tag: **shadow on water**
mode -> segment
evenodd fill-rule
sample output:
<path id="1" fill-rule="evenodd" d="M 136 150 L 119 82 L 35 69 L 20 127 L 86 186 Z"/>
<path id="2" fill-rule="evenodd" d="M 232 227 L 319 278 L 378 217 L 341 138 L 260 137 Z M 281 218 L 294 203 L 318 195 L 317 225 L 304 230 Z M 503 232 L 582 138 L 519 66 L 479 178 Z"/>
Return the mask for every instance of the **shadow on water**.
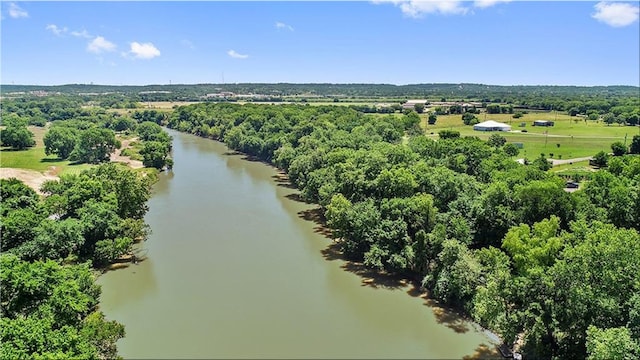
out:
<path id="1" fill-rule="evenodd" d="M 423 305 L 427 306 L 432 312 L 438 324 L 444 325 L 459 334 L 463 334 L 475 329 L 472 321 L 460 313 L 458 309 L 440 304 L 439 302 L 433 299 L 429 298 L 429 293 L 422 288 L 420 278 L 406 274 L 395 274 L 377 270 L 366 266 L 363 263 L 351 261 L 345 257 L 340 248 L 339 242 L 333 242 L 320 252 L 326 260 L 331 261 L 339 260 L 345 263 L 340 267 L 346 271 L 361 277 L 361 286 L 365 286 L 377 289 L 384 289 L 395 290 L 408 288 L 405 293 L 413 297 L 419 297 L 424 301 Z"/>
<path id="2" fill-rule="evenodd" d="M 473 354 L 463 357 L 463 360 L 476 360 L 503 359 L 502 355 L 498 352 L 495 345 L 480 344 L 475 350 Z"/>
<path id="3" fill-rule="evenodd" d="M 315 225 L 313 229 L 314 232 L 323 236 L 329 239 L 331 237 L 332 233 L 331 229 L 326 226 L 326 220 L 323 211 L 319 206 L 314 208 L 300 211 L 297 213 L 300 218 L 314 223 Z M 305 200 L 300 200 L 303 202 Z M 289 195 L 286 196 L 289 197 Z"/>
<path id="4" fill-rule="evenodd" d="M 339 242 L 329 241 L 328 245 L 320 251 L 324 259 L 330 261 L 338 260 L 342 263 L 339 268 L 358 276 L 361 280 L 361 286 L 377 289 L 397 290 L 406 289 L 407 294 L 413 297 L 419 297 L 423 300 L 423 304 L 431 310 L 438 324 L 444 325 L 459 334 L 464 334 L 470 331 L 480 329 L 471 320 L 461 314 L 458 309 L 442 305 L 437 301 L 429 298 L 429 294 L 421 285 L 421 279 L 414 275 L 408 274 L 395 274 L 370 268 L 364 265 L 364 263 L 351 261 L 342 253 Z M 331 240 L 331 230 L 327 226 L 323 211 L 319 205 L 312 208 L 296 212 L 300 218 L 314 223 L 313 231 Z M 495 345 L 489 344 L 481 344 L 475 350 L 473 354 L 464 357 L 464 359 L 498 359 L 502 358 Z M 296 186 L 291 183 L 286 173 L 278 170 L 276 174 L 271 176 L 272 179 L 277 186 L 296 190 Z M 223 154 L 228 156 L 239 155 L 245 160 L 264 163 L 273 167 L 273 165 L 251 156 L 236 151 L 228 151 Z M 307 204 L 312 204 L 302 198 L 299 192 L 294 192 L 284 196 L 290 200 Z"/>
<path id="5" fill-rule="evenodd" d="M 351 261 L 344 256 L 340 249 L 340 244 L 337 242 L 333 242 L 320 252 L 326 260 L 331 261 L 339 260 L 344 262 L 340 267 L 345 271 L 355 274 L 361 278 L 361 286 L 365 286 L 377 289 L 384 289 L 395 290 L 404 288 L 410 285 L 412 291 L 419 291 L 415 289 L 417 282 L 404 276 L 376 270 L 366 266 L 363 263 Z"/>
<path id="6" fill-rule="evenodd" d="M 251 162 L 257 162 L 262 163 L 269 166 L 273 166 L 272 164 L 256 156 L 250 155 L 247 154 L 239 151 L 229 150 L 223 153 L 224 156 L 239 156 L 243 157 L 240 159 L 245 160 Z"/>
<path id="7" fill-rule="evenodd" d="M 280 170 L 278 170 L 278 173 L 272 176 L 271 177 L 276 184 L 278 186 L 287 188 L 297 190 L 297 187 L 293 184 L 290 181 L 287 175 L 287 174 Z M 305 202 L 304 200 L 300 200 L 300 201 Z"/>

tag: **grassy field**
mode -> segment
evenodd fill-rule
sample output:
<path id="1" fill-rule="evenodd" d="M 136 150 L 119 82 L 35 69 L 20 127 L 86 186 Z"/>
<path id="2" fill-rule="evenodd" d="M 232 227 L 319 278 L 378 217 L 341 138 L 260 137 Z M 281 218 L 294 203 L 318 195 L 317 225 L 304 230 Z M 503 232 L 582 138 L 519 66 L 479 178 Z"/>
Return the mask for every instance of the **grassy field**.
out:
<path id="1" fill-rule="evenodd" d="M 544 153 L 547 158 L 560 159 L 567 159 L 592 156 L 601 151 L 611 152 L 610 144 L 616 141 L 626 141 L 628 145 L 634 135 L 640 134 L 640 127 L 632 127 L 616 125 L 609 126 L 600 121 L 586 121 L 580 117 L 572 117 L 566 114 L 553 112 L 531 112 L 518 119 L 514 119 L 511 114 L 478 114 L 479 121 L 492 120 L 512 125 L 512 131 L 499 133 L 510 142 L 524 145 L 517 157 L 533 159 Z M 476 136 L 485 140 L 494 132 L 482 132 L 474 131 L 472 126 L 464 126 L 460 115 L 440 115 L 435 125 L 427 125 L 428 113 L 421 114 L 423 128 L 427 135 L 437 138 L 438 131 L 448 129 L 460 131 L 462 136 Z M 372 105 L 385 101 L 367 101 L 371 99 L 348 99 L 354 102 L 311 101 L 307 104 L 314 106 L 329 105 L 345 106 L 352 105 Z M 171 112 L 174 105 L 187 105 L 191 102 L 144 102 L 145 108 L 156 109 Z M 554 127 L 537 127 L 531 126 L 535 120 L 550 120 L 555 122 Z M 123 109 L 115 111 L 132 112 Z"/>
<path id="2" fill-rule="evenodd" d="M 525 114 L 521 119 L 513 119 L 511 114 L 478 114 L 480 121 L 492 120 L 512 125 L 512 132 L 498 132 L 510 142 L 524 144 L 518 157 L 533 159 L 543 153 L 549 158 L 552 153 L 554 159 L 566 159 L 591 156 L 601 151 L 611 152 L 610 144 L 616 141 L 625 141 L 626 135 L 628 145 L 634 135 L 640 134 L 640 128 L 616 125 L 609 126 L 600 121 L 585 121 L 581 118 L 571 117 L 565 114 L 535 113 Z M 484 132 L 474 131 L 472 126 L 467 126 L 462 123 L 461 115 L 439 115 L 435 125 L 427 125 L 427 114 L 422 114 L 422 123 L 427 135 L 437 137 L 438 130 L 449 129 L 459 131 L 462 136 L 476 136 L 482 139 L 486 139 L 495 132 Z M 536 127 L 532 126 L 534 120 L 550 120 L 555 121 L 554 127 Z M 525 123 L 525 127 L 520 127 L 520 123 Z"/>
<path id="3" fill-rule="evenodd" d="M 57 175 L 71 173 L 77 173 L 92 166 L 87 164 L 73 164 L 67 160 L 60 160 L 54 155 L 47 156 L 45 153 L 43 139 L 46 129 L 41 127 L 36 127 L 30 126 L 29 130 L 33 132 L 35 136 L 36 145 L 26 150 L 13 150 L 6 148 L 0 149 L 0 167 L 7 168 L 16 168 L 34 170 L 44 173 L 50 171 Z"/>

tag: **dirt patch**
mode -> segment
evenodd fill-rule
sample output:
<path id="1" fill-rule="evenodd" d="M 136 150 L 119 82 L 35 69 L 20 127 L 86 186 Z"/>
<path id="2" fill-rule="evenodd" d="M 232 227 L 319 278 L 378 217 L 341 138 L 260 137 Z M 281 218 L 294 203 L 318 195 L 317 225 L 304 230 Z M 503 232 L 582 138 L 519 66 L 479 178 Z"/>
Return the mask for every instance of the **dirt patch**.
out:
<path id="1" fill-rule="evenodd" d="M 110 162 L 118 162 L 123 163 L 134 169 L 143 168 L 144 166 L 142 162 L 138 160 L 134 160 L 127 156 L 122 156 L 121 154 L 124 149 L 131 148 L 130 143 L 134 141 L 138 140 L 138 138 L 134 138 L 130 139 L 126 139 L 121 141 L 121 148 L 115 150 L 115 152 L 110 155 Z"/>
<path id="2" fill-rule="evenodd" d="M 60 170 L 57 167 L 53 166 L 45 173 L 42 173 L 38 171 L 32 170 L 21 169 L 13 168 L 0 168 L 0 178 L 4 179 L 15 178 L 24 182 L 28 186 L 34 189 L 38 194 L 43 194 L 40 192 L 40 188 L 45 181 L 52 180 L 59 180 L 57 174 Z"/>

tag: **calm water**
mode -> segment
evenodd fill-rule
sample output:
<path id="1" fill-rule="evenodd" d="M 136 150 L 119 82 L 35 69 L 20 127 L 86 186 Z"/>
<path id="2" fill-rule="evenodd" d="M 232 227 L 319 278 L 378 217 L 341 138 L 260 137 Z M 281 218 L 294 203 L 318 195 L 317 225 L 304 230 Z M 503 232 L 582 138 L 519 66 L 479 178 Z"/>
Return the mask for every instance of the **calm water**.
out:
<path id="1" fill-rule="evenodd" d="M 376 286 L 354 272 L 343 269 L 345 262 L 327 255 L 326 250 L 331 241 L 317 232 L 317 224 L 301 217 L 314 206 L 296 201 L 293 190 L 276 181 L 277 171 L 261 163 L 244 160 L 242 156 L 228 154 L 225 146 L 216 142 L 173 131 L 175 168 L 171 173 L 163 173 L 155 187 L 146 219 L 153 232 L 142 248 L 149 259 L 124 269 L 109 272 L 98 278 L 103 290 L 101 306 L 109 319 L 117 320 L 126 326 L 126 337 L 118 342 L 120 354 L 126 358 L 459 358 L 479 352 L 490 343 L 488 338 L 469 324 L 425 304 L 425 299 L 407 294 L 412 288 L 387 281 Z"/>

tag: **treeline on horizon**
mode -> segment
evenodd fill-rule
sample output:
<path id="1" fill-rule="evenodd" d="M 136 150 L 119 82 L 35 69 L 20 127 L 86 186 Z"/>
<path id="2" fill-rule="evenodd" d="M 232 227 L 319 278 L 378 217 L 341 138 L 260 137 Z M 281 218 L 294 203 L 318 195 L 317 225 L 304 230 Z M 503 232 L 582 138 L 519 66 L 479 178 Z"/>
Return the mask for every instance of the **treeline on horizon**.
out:
<path id="1" fill-rule="evenodd" d="M 401 85 L 385 84 L 341 84 L 319 83 L 239 83 L 235 84 L 185 84 L 163 85 L 109 85 L 75 84 L 45 86 L 41 85 L 0 85 L 0 93 L 25 92 L 37 91 L 58 92 L 67 94 L 102 93 L 108 92 L 140 96 L 142 101 L 183 100 L 192 100 L 211 93 L 230 92 L 241 94 L 259 94 L 271 96 L 297 96 L 310 95 L 330 97 L 340 96 L 369 97 L 379 98 L 390 97 L 445 98 L 451 100 L 497 98 L 514 99 L 529 96 L 562 96 L 571 98 L 599 96 L 640 96 L 640 87 L 623 85 L 601 86 L 537 85 L 495 85 L 460 83 L 442 83 Z M 162 94 L 139 94 L 142 92 L 171 92 Z"/>
<path id="2" fill-rule="evenodd" d="M 324 106 L 202 103 L 177 107 L 165 124 L 172 129 L 223 141 L 231 148 L 275 165 L 285 171 L 307 201 L 319 204 L 339 248 L 348 258 L 378 270 L 416 277 L 435 299 L 464 311 L 477 322 L 499 334 L 509 346 L 519 338 L 521 352 L 531 359 L 635 358 L 640 355 L 640 233 L 640 136 L 634 137 L 633 154 L 609 158 L 609 167 L 596 172 L 582 190 L 572 193 L 564 191 L 565 180 L 548 171 L 546 159 L 538 159 L 528 166 L 517 164 L 506 151 L 505 139 L 497 134 L 487 142 L 474 137 L 460 137 L 456 131 L 443 131 L 438 141 L 423 136 L 415 112 L 399 116 L 370 116 L 346 107 Z"/>

